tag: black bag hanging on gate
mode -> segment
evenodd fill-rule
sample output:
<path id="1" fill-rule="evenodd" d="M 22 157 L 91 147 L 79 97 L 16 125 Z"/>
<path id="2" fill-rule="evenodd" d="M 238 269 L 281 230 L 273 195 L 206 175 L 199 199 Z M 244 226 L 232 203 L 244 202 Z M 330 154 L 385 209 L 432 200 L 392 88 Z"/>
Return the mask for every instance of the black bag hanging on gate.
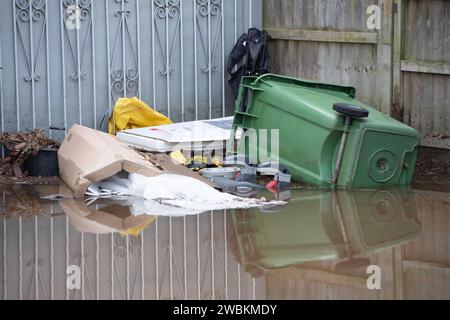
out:
<path id="1" fill-rule="evenodd" d="M 250 28 L 248 32 L 240 37 L 232 51 L 229 58 L 227 70 L 229 74 L 229 78 L 228 82 L 236 99 L 237 98 L 242 77 L 247 76 L 258 76 L 269 72 L 268 67 L 269 56 L 268 49 L 268 34 L 265 32 L 255 28 Z"/>

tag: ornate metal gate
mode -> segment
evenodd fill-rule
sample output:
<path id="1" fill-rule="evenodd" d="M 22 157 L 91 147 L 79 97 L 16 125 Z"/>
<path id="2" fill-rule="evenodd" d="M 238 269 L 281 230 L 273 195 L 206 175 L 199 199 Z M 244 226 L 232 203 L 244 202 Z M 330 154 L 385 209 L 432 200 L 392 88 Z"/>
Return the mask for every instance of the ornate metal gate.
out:
<path id="1" fill-rule="evenodd" d="M 239 35 L 251 26 L 261 26 L 261 0 L 60 0 L 8 0 L 0 2 L 0 25 L 2 32 L 4 94 L 1 115 L 2 130 L 12 131 L 39 128 L 68 128 L 75 123 L 97 128 L 103 114 L 112 106 L 118 97 L 139 97 L 175 121 L 202 119 L 226 115 L 233 111 L 233 101 L 226 84 L 225 64 L 228 54 Z M 53 136 L 59 136 L 58 132 L 49 130 Z"/>

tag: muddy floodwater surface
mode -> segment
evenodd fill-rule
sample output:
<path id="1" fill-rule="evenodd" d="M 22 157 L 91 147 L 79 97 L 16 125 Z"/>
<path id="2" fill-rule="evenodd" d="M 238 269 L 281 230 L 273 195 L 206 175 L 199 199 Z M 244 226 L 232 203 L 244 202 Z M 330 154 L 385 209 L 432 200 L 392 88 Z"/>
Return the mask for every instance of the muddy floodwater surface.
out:
<path id="1" fill-rule="evenodd" d="M 142 216 L 133 216 L 133 198 L 122 201 L 103 200 L 88 203 L 66 197 L 59 199 L 50 196 L 63 193 L 60 185 L 0 185 L 0 296 L 4 299 L 261 299 L 450 299 L 450 195 L 448 185 L 429 192 L 420 186 L 385 190 L 331 191 L 309 190 L 289 191 L 276 195 L 265 193 L 258 196 L 289 201 L 289 205 L 267 209 L 233 210 L 203 213 L 199 215 L 173 216 L 152 212 Z"/>

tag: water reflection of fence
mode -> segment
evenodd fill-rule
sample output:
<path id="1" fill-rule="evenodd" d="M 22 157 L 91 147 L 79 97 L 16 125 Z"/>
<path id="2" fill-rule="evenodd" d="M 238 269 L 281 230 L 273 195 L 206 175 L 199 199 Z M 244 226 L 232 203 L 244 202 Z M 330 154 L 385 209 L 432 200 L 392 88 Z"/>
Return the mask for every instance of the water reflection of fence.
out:
<path id="1" fill-rule="evenodd" d="M 264 298 L 264 283 L 243 272 L 234 259 L 226 241 L 227 213 L 218 213 L 176 218 L 161 217 L 137 237 L 116 234 L 100 235 L 80 233 L 71 226 L 69 218 L 62 215 L 53 216 L 49 214 L 25 217 L 11 217 L 2 220 L 1 252 L 2 260 L 0 267 L 2 282 L 1 295 L 6 299 L 166 299 L 245 299 Z M 68 265 L 76 265 L 80 267 L 82 278 L 80 290 L 66 290 L 66 271 Z"/>

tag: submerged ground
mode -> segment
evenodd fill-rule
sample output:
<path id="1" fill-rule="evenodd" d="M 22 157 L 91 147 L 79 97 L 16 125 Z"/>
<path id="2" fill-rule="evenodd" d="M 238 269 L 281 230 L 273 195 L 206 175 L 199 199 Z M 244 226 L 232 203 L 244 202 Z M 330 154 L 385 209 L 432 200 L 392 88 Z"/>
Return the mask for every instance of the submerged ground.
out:
<path id="1" fill-rule="evenodd" d="M 0 236 L 0 297 L 7 299 L 252 299 L 450 299 L 450 184 L 425 182 L 410 188 L 332 192 L 315 190 L 288 191 L 278 195 L 264 193 L 259 196 L 289 200 L 289 205 L 264 211 L 256 209 L 207 212 L 199 215 L 182 217 L 158 216 L 157 211 L 151 216 L 133 217 L 130 213 L 133 202 L 98 201 L 88 205 L 83 201 L 68 199 L 56 201 L 42 198 L 59 192 L 61 186 L 53 180 L 49 184 L 37 186 L 21 185 L 0 185 L 1 205 Z M 380 289 L 370 290 L 367 285 L 367 266 L 380 267 Z M 80 287 L 68 289 L 66 285 L 66 272 L 71 265 L 80 268 Z"/>

